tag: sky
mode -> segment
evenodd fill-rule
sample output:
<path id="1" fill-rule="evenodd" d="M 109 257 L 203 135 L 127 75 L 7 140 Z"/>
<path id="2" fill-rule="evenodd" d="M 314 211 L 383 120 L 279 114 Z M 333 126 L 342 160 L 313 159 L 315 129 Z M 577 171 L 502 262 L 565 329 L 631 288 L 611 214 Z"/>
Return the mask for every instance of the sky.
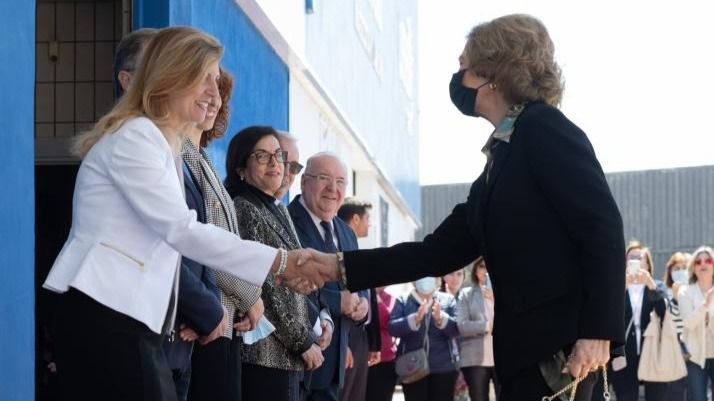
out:
<path id="1" fill-rule="evenodd" d="M 553 0 L 527 1 L 510 0 L 488 1 L 459 0 L 439 1 L 419 1 L 418 37 L 420 168 L 420 185 L 471 182 L 482 172 L 485 160 L 480 150 L 493 128 L 486 120 L 463 116 L 450 102 L 448 86 L 452 73 L 458 70 L 458 57 L 465 43 L 465 36 L 472 26 L 506 14 L 527 13 L 539 18 L 546 26 L 555 45 L 557 60 L 563 70 L 565 89 L 561 111 L 587 134 L 605 172 L 668 168 L 714 164 L 714 125 L 711 121 L 714 103 L 714 23 L 711 18 L 714 5 L 713 1 L 603 0 L 585 2 Z"/>

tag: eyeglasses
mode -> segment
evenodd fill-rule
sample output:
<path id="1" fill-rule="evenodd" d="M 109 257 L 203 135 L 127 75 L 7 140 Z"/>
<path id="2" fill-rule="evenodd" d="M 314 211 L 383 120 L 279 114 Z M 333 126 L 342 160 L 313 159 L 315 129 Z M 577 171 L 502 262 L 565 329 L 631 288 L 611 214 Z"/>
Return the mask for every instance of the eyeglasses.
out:
<path id="1" fill-rule="evenodd" d="M 322 185 L 328 185 L 334 183 L 337 187 L 341 188 L 345 188 L 347 184 L 346 180 L 342 178 L 334 178 L 328 175 L 322 174 L 315 175 L 306 173 L 302 174 L 304 176 L 317 179 Z"/>
<path id="2" fill-rule="evenodd" d="M 698 266 L 705 264 L 712 264 L 714 263 L 714 259 L 712 258 L 708 258 L 704 259 L 696 259 L 694 262 L 695 265 Z"/>
<path id="3" fill-rule="evenodd" d="M 294 175 L 299 174 L 302 170 L 304 166 L 298 162 L 296 161 L 291 161 L 286 163 L 289 172 Z"/>
<path id="4" fill-rule="evenodd" d="M 251 156 L 254 156 L 259 164 L 268 164 L 273 156 L 277 163 L 285 163 L 289 152 L 282 150 L 278 150 L 274 153 L 270 153 L 262 150 L 258 150 L 251 153 Z"/>

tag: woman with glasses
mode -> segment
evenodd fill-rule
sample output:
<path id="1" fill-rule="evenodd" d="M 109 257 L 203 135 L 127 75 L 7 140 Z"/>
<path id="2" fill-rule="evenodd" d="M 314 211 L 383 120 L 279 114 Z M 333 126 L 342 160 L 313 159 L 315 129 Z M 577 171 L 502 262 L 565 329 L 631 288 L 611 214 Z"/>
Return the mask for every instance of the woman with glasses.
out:
<path id="1" fill-rule="evenodd" d="M 263 284 L 261 297 L 265 306 L 265 317 L 276 328 L 269 336 L 252 344 L 243 344 L 242 389 L 243 400 L 249 401 L 262 399 L 292 401 L 299 401 L 299 383 L 302 371 L 315 369 L 322 364 L 323 358 L 317 335 L 313 331 L 308 316 L 308 298 L 277 284 L 271 275 Z M 281 149 L 276 130 L 266 126 L 251 126 L 241 131 L 232 139 L 228 148 L 226 164 L 227 177 L 225 185 L 235 204 L 238 227 L 241 237 L 265 244 L 290 250 L 300 248 L 299 243 L 284 213 L 279 210 L 275 194 L 282 184 L 287 156 L 287 152 Z"/>
<path id="2" fill-rule="evenodd" d="M 660 317 L 664 316 L 666 305 L 665 299 L 666 293 L 663 283 L 656 281 L 652 278 L 652 268 L 653 264 L 650 250 L 637 241 L 631 241 L 626 249 L 627 266 L 625 276 L 626 285 L 625 308 L 626 335 L 625 352 L 627 365 L 622 369 L 618 369 L 616 365 L 611 379 L 618 401 L 639 401 L 639 387 L 640 383 L 637 373 L 644 338 L 643 334 L 650 321 L 650 314 L 654 309 Z M 645 382 L 645 399 L 649 401 L 670 399 L 665 397 L 667 383 L 661 383 Z"/>
<path id="3" fill-rule="evenodd" d="M 687 367 L 688 401 L 707 401 L 707 389 L 709 380 L 714 381 L 714 327 L 711 323 L 711 318 L 714 313 L 714 250 L 706 245 L 696 250 L 693 254 L 689 264 L 689 284 L 681 287 L 677 297 L 679 304 L 680 314 L 684 324 L 683 339 L 691 355 L 690 359 L 686 362 Z"/>
<path id="4" fill-rule="evenodd" d="M 205 122 L 209 105 L 218 95 L 219 66 L 224 47 L 212 36 L 189 27 L 169 27 L 159 31 L 147 45 L 127 92 L 93 128 L 77 138 L 75 152 L 82 160 L 74 189 L 71 233 L 43 285 L 49 290 L 59 293 L 55 335 L 55 347 L 62 400 L 176 400 L 176 393 L 162 345 L 163 335 L 171 332 L 176 315 L 179 264 L 181 254 L 216 270 L 226 271 L 259 286 L 270 272 L 284 273 L 294 271 L 298 255 L 293 251 L 288 261 L 288 254 L 255 242 L 247 241 L 216 226 L 197 222 L 196 213 L 189 210 L 184 198 L 180 160 L 176 158 L 187 127 Z"/>

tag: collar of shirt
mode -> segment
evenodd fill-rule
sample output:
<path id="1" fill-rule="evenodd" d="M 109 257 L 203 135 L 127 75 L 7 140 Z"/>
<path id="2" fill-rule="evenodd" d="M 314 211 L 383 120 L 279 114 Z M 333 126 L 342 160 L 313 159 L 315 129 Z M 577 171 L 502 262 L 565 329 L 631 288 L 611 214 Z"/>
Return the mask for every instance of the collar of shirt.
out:
<path id="1" fill-rule="evenodd" d="M 314 224 L 318 230 L 323 240 L 325 236 L 325 231 L 321 224 L 322 220 L 311 211 L 306 205 L 302 196 L 299 196 L 298 200 L 302 206 L 303 206 L 310 216 Z M 334 224 L 331 219 L 329 222 L 332 232 L 333 236 L 333 240 L 337 249 L 339 249 L 339 246 L 337 242 L 337 236 L 335 235 Z"/>
<path id="2" fill-rule="evenodd" d="M 524 108 L 524 104 L 518 104 L 510 107 L 510 108 L 504 117 L 489 137 L 481 151 L 488 157 L 490 157 L 491 150 L 500 142 L 510 143 L 510 139 L 513 132 L 515 123 L 518 117 Z"/>

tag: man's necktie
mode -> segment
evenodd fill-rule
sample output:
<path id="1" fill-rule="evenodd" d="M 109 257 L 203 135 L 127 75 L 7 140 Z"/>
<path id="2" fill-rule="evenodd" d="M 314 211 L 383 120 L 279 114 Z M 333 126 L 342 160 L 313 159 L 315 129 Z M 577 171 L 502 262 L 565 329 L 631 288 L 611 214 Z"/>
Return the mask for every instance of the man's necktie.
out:
<path id="1" fill-rule="evenodd" d="M 335 244 L 332 232 L 332 228 L 330 222 L 325 221 L 321 221 L 320 224 L 325 231 L 324 240 L 325 244 L 325 249 L 327 253 L 334 253 L 338 251 L 338 250 Z"/>

